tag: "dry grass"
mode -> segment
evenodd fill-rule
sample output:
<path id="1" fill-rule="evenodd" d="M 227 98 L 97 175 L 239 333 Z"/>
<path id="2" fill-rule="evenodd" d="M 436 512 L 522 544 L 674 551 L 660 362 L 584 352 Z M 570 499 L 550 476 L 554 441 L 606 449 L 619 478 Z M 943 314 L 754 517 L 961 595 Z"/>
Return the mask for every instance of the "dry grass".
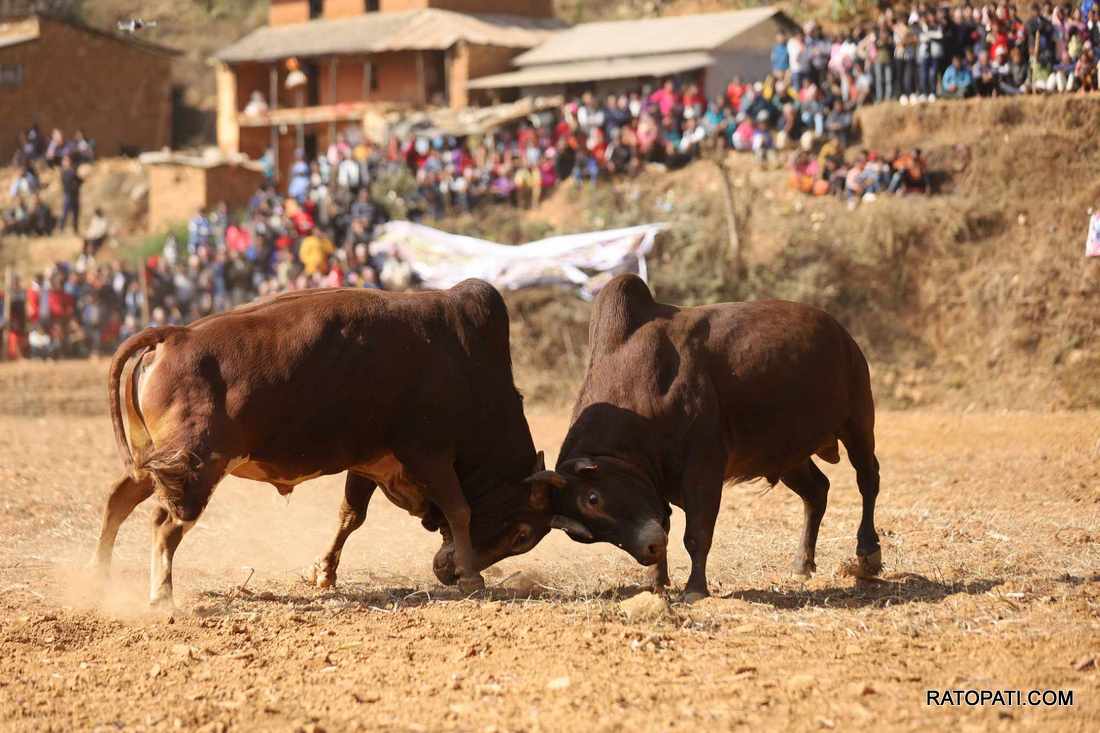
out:
<path id="1" fill-rule="evenodd" d="M 505 561 L 487 575 L 489 599 L 464 599 L 433 581 L 429 562 L 439 540 L 377 496 L 363 528 L 348 542 L 336 591 L 317 592 L 299 577 L 333 532 L 342 481 L 334 476 L 301 486 L 288 503 L 263 484 L 227 480 L 176 556 L 177 597 L 184 609 L 171 623 L 143 609 L 149 509 L 143 506 L 122 529 L 110 593 L 94 597 L 79 566 L 93 545 L 103 493 L 118 469 L 105 418 L 47 414 L 36 417 L 0 417 L 0 532 L 0 705 L 7 729 L 182 728 L 286 730 L 315 724 L 331 730 L 710 729 L 1096 729 L 1100 673 L 1088 663 L 1100 653 L 1100 452 L 1097 413 L 999 414 L 881 413 L 878 434 L 884 479 L 878 515 L 886 568 L 882 582 L 858 583 L 840 573 L 853 551 L 860 502 L 850 468 L 826 466 L 833 489 L 819 544 L 818 577 L 803 583 L 788 576 L 801 522 L 801 505 L 789 491 L 744 484 L 727 490 L 710 564 L 712 599 L 690 607 L 673 600 L 670 613 L 655 620 L 627 622 L 618 602 L 637 593 L 642 569 L 613 547 L 576 545 L 557 533 L 526 556 Z M 1075 708 L 930 708 L 923 705 L 926 688 L 1025 689 L 1074 689 Z M 537 444 L 552 456 L 568 424 L 564 412 L 528 411 Z M 671 567 L 674 585 L 682 585 L 688 572 L 680 513 L 674 517 Z"/>

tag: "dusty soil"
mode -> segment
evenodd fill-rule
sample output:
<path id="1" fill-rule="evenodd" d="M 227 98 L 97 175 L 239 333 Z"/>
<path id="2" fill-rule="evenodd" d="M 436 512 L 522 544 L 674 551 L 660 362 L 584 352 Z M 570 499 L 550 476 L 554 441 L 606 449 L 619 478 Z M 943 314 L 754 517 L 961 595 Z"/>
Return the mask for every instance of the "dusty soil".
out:
<path id="1" fill-rule="evenodd" d="M 627 621 L 619 602 L 638 593 L 643 569 L 611 546 L 580 546 L 553 535 L 527 556 L 506 561 L 488 574 L 490 598 L 465 599 L 435 583 L 429 565 L 439 541 L 379 496 L 345 551 L 337 590 L 318 591 L 299 576 L 330 538 L 341 493 L 340 476 L 303 484 L 287 502 L 265 485 L 228 479 L 176 556 L 177 614 L 157 615 L 144 607 L 149 506 L 142 506 L 122 529 L 111 586 L 95 596 L 81 566 L 94 543 L 104 493 L 118 469 L 106 416 L 56 412 L 60 387 L 49 391 L 46 408 L 0 414 L 0 728 L 14 730 L 172 729 L 239 730 L 663 730 L 678 729 L 1097 730 L 1100 712 L 1100 417 L 1097 413 L 1003 414 L 881 413 L 879 435 L 883 480 L 879 517 L 886 569 L 882 582 L 860 584 L 838 572 L 853 553 L 860 499 L 848 466 L 826 467 L 834 486 L 820 541 L 817 578 L 805 583 L 788 576 L 802 517 L 800 501 L 785 489 L 748 485 L 729 487 L 710 562 L 712 598 L 688 607 L 673 592 L 670 612 L 655 619 Z M 926 689 L 1073 689 L 1074 708 L 938 708 L 925 706 Z M 530 416 L 537 443 L 553 456 L 567 426 L 566 412 L 533 410 Z M 674 583 L 683 584 L 689 567 L 675 516 L 671 566 Z M 21 390 L 41 388 L 26 364 L 22 378 L 3 383 L 0 401 L 11 405 Z"/>

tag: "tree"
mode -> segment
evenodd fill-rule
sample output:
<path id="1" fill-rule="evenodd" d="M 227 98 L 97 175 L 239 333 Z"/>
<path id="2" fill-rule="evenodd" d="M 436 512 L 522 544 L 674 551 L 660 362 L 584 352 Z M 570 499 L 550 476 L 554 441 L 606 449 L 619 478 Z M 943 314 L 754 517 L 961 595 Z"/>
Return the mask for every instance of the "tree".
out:
<path id="1" fill-rule="evenodd" d="M 713 143 L 705 146 L 703 150 L 703 157 L 710 162 L 717 168 L 722 186 L 722 198 L 728 237 L 729 270 L 734 284 L 739 285 L 744 272 L 744 259 L 741 245 L 733 182 L 726 164 L 727 152 L 715 136 Z"/>

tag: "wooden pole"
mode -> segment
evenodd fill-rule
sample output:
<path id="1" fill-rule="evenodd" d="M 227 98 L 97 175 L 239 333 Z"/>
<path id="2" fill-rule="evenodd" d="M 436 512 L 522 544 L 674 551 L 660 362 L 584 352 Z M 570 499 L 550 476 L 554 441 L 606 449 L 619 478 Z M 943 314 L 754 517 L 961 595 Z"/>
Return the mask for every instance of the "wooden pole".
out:
<path id="1" fill-rule="evenodd" d="M 280 179 L 279 142 L 279 135 L 277 126 L 272 122 L 270 125 L 270 143 L 273 153 L 273 159 L 274 179 L 277 183 Z M 278 71 L 277 66 L 273 64 L 270 69 L 269 76 L 269 110 L 274 110 L 278 108 Z"/>
<path id="2" fill-rule="evenodd" d="M 3 328 L 0 332 L 0 361 L 6 361 L 8 357 L 9 335 L 12 331 L 11 327 L 12 307 L 12 303 L 14 296 L 14 270 L 10 265 L 5 268 L 4 283 L 3 322 Z"/>
<path id="3" fill-rule="evenodd" d="M 142 258 L 139 262 L 139 266 L 138 270 L 139 276 L 139 282 L 142 295 L 142 304 L 141 302 L 143 324 L 142 328 L 149 326 L 151 322 L 151 314 L 149 298 L 148 277 L 146 261 Z"/>
<path id="4" fill-rule="evenodd" d="M 330 66 L 329 70 L 330 78 L 330 98 L 328 102 L 331 106 L 338 103 L 337 97 L 338 91 L 337 78 L 339 65 L 337 56 L 333 56 L 330 61 Z M 329 141 L 330 145 L 335 142 L 336 132 L 337 128 L 335 119 L 329 123 Z"/>
<path id="5" fill-rule="evenodd" d="M 739 283 L 743 270 L 743 260 L 736 213 L 734 188 L 732 182 L 730 173 L 725 164 L 725 152 L 719 148 L 711 154 L 710 159 L 718 169 L 723 194 L 722 199 L 727 228 L 730 269 L 735 282 Z"/>
<path id="6" fill-rule="evenodd" d="M 424 51 L 418 51 L 416 57 L 416 69 L 420 101 L 422 105 L 428 103 L 428 93 L 426 87 L 426 74 L 424 62 Z"/>

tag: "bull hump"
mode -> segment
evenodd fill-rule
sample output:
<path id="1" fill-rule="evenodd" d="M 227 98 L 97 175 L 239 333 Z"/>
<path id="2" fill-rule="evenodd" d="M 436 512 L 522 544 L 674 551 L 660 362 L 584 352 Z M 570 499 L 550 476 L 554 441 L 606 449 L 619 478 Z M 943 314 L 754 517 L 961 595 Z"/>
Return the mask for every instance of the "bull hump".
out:
<path id="1" fill-rule="evenodd" d="M 592 318 L 591 340 L 594 346 L 602 350 L 609 350 L 625 342 L 640 327 L 651 319 L 656 304 L 648 287 L 642 279 L 634 275 L 621 275 L 610 282 L 599 294 L 595 303 Z"/>

